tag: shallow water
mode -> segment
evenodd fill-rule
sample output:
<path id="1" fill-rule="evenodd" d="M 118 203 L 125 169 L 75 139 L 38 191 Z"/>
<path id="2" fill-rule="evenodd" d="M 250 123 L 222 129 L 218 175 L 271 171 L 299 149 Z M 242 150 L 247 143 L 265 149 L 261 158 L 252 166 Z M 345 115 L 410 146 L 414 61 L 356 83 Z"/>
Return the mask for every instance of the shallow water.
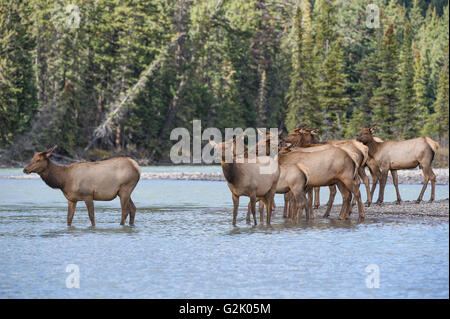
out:
<path id="1" fill-rule="evenodd" d="M 225 182 L 154 180 L 141 180 L 132 197 L 137 207 L 136 227 L 119 226 L 120 216 L 119 201 L 95 202 L 97 227 L 91 228 L 84 203 L 79 203 L 72 227 L 66 227 L 66 202 L 61 192 L 47 187 L 41 180 L 10 179 L 0 178 L 0 298 L 228 298 L 339 298 L 343 297 L 366 298 L 449 298 L 449 228 L 447 222 L 411 221 L 404 219 L 379 219 L 369 218 L 364 222 L 317 219 L 313 221 L 294 224 L 284 220 L 278 211 L 270 227 L 245 225 L 246 199 L 242 199 L 237 228 L 231 226 L 231 196 Z M 66 288 L 66 280 L 69 275 L 65 268 L 70 264 L 76 264 L 80 271 L 80 288 Z M 379 269 L 379 289 L 369 289 L 366 285 L 366 266 L 376 264 Z M 421 185 L 400 185 L 403 200 L 417 199 Z M 448 186 L 437 186 L 436 199 L 448 198 Z M 395 190 L 388 184 L 385 199 L 391 201 L 395 200 Z M 17 174 L 17 170 L 0 170 L 0 176 Z M 327 201 L 327 188 L 322 188 L 321 201 Z M 281 206 L 283 196 L 277 195 L 277 203 Z M 336 204 L 341 202 L 337 195 Z"/>

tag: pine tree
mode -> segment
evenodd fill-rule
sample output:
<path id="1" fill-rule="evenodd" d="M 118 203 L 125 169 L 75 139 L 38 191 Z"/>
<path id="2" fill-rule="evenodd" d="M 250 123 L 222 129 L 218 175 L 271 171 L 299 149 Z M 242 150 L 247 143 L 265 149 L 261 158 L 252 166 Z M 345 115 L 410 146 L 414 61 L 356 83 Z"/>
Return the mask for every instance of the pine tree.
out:
<path id="1" fill-rule="evenodd" d="M 313 44 L 311 34 L 309 1 L 302 1 L 301 5 L 297 7 L 294 19 L 293 36 L 292 70 L 290 76 L 290 85 L 287 94 L 287 104 L 288 106 L 286 118 L 286 129 L 291 130 L 301 124 L 307 125 L 308 127 L 321 128 L 321 113 L 318 104 L 316 86 L 316 76 L 314 71 Z"/>
<path id="2" fill-rule="evenodd" d="M 416 136 L 420 130 L 419 123 L 420 114 L 416 107 L 418 106 L 415 102 L 414 96 L 415 97 L 413 85 L 415 76 L 414 73 L 414 59 L 412 49 L 412 38 L 411 29 L 408 23 L 406 23 L 404 37 L 399 59 L 400 60 L 399 69 L 399 99 L 397 119 L 395 125 L 401 133 L 401 137 L 405 139 L 411 138 Z"/>
<path id="3" fill-rule="evenodd" d="M 32 51 L 35 45 L 35 42 L 31 32 L 31 27 L 32 21 L 30 18 L 31 8 L 23 3 L 13 1 L 6 4 L 1 3 L 0 8 L 0 124 L 0 146 L 5 146 L 12 142 L 17 135 L 23 133 L 29 129 L 31 120 L 37 108 L 36 92 L 35 87 L 36 84 L 32 66 Z"/>
<path id="4" fill-rule="evenodd" d="M 327 139 L 334 138 L 339 138 L 343 136 L 343 130 L 345 126 L 345 115 L 349 105 L 349 99 L 346 93 L 346 79 L 347 75 L 344 72 L 343 51 L 340 39 L 337 39 L 329 49 L 327 56 L 321 67 L 321 72 L 323 79 L 319 85 L 319 101 L 325 115 L 326 135 Z"/>
<path id="5" fill-rule="evenodd" d="M 374 121 L 378 124 L 381 138 L 395 138 L 397 133 L 394 124 L 396 121 L 396 111 L 398 104 L 397 84 L 398 82 L 398 71 L 397 67 L 398 63 L 398 46 L 394 30 L 394 25 L 390 24 L 386 31 L 379 51 L 378 60 L 380 67 L 379 77 L 380 83 L 380 87 L 375 90 L 374 95 L 371 100 L 371 102 L 374 107 Z"/>
<path id="6" fill-rule="evenodd" d="M 428 119 L 427 124 L 424 130 L 424 134 L 429 134 L 438 137 L 439 142 L 441 145 L 445 143 L 448 145 L 449 117 L 449 70 L 448 65 L 449 49 L 449 45 L 447 41 L 446 59 L 440 75 L 438 90 L 437 94 L 437 98 L 433 106 L 435 113 Z"/>
<path id="7" fill-rule="evenodd" d="M 410 116 L 417 121 L 418 133 L 423 128 L 425 124 L 425 120 L 428 114 L 428 110 L 426 104 L 426 84 L 425 71 L 423 67 L 419 52 L 417 50 L 414 65 L 414 79 L 413 83 L 414 93 L 414 108 L 415 109 L 411 110 Z"/>
<path id="8" fill-rule="evenodd" d="M 423 4 L 423 0 L 414 0 L 413 2 L 413 6 L 410 10 L 408 14 L 411 28 L 411 30 L 413 37 L 417 37 L 418 39 L 420 29 L 421 29 L 424 23 L 424 19 L 422 10 Z"/>

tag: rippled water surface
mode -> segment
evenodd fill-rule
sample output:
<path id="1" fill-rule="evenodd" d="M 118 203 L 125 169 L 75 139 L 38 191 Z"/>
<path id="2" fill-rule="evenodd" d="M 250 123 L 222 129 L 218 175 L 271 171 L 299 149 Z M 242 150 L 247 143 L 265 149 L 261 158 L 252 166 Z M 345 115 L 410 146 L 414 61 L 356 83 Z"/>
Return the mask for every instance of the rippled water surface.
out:
<path id="1" fill-rule="evenodd" d="M 51 189 L 38 179 L 5 179 L 6 175 L 17 174 L 17 170 L 0 170 L 0 217 L 0 298 L 242 298 L 339 298 L 343 297 L 366 298 L 449 298 L 449 228 L 446 222 L 409 221 L 405 219 L 368 219 L 364 222 L 317 219 L 313 221 L 293 224 L 284 220 L 278 211 L 270 227 L 245 225 L 245 213 L 248 200 L 243 198 L 237 227 L 231 227 L 231 196 L 225 182 L 154 180 L 141 180 L 132 197 L 137 207 L 136 227 L 119 226 L 120 216 L 119 201 L 95 202 L 96 227 L 91 229 L 86 209 L 83 203 L 78 204 L 72 227 L 66 227 L 66 201 L 60 191 Z M 68 264 L 76 264 L 80 271 L 80 289 L 66 289 L 67 269 Z M 366 285 L 367 276 L 366 267 L 373 264 L 379 267 L 379 289 L 369 289 Z M 403 200 L 415 199 L 420 191 L 420 185 L 400 185 Z M 448 198 L 448 186 L 437 186 L 437 199 Z M 393 188 L 388 185 L 385 200 L 390 201 L 395 199 Z M 327 201 L 327 189 L 322 190 L 322 201 Z M 277 196 L 277 202 L 281 207 L 283 197 Z"/>

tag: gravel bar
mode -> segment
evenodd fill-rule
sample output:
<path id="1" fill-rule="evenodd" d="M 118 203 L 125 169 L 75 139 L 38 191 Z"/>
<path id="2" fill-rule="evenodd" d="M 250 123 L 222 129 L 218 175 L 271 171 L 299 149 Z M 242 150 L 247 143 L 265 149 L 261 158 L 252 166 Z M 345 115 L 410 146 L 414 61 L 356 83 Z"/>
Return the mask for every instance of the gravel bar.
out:
<path id="1" fill-rule="evenodd" d="M 418 204 L 416 201 L 403 201 L 402 203 L 398 204 L 391 202 L 384 203 L 381 205 L 373 204 L 369 207 L 365 206 L 365 213 L 366 219 L 375 218 L 397 218 L 411 220 L 421 220 L 428 221 L 449 222 L 449 198 L 442 200 L 437 200 L 433 202 L 424 201 Z M 316 218 L 322 218 L 326 210 L 326 205 L 322 205 L 313 211 Z M 330 216 L 331 219 L 337 219 L 342 205 L 333 205 Z M 353 206 L 351 217 L 352 221 L 358 219 L 358 213 L 357 206 Z M 282 207 L 277 207 L 277 214 L 282 214 Z"/>
<path id="2" fill-rule="evenodd" d="M 192 180 L 215 181 L 225 181 L 225 179 L 222 172 L 145 172 L 141 174 L 141 179 L 160 179 L 183 180 Z M 423 177 L 421 169 L 414 169 L 412 170 L 398 170 L 399 184 L 423 184 Z M 448 167 L 443 169 L 433 169 L 437 177 L 437 185 L 449 185 L 449 171 Z M 0 176 L 0 178 L 17 179 L 30 179 L 39 178 L 38 174 L 32 174 L 29 175 Z M 387 183 L 392 184 L 392 178 L 389 173 Z M 370 176 L 368 170 L 367 172 L 368 176 Z"/>

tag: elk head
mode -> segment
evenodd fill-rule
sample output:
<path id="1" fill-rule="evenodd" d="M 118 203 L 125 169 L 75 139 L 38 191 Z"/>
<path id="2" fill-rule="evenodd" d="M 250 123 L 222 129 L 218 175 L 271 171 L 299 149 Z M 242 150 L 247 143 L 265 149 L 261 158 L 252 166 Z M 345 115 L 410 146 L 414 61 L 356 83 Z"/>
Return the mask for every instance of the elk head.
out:
<path id="1" fill-rule="evenodd" d="M 373 135 L 373 134 L 377 128 L 377 125 L 375 125 L 369 128 L 362 128 L 356 140 L 364 144 L 367 144 L 374 140 Z"/>
<path id="2" fill-rule="evenodd" d="M 24 173 L 28 174 L 32 173 L 36 173 L 40 174 L 46 170 L 49 164 L 49 158 L 52 154 L 52 153 L 57 147 L 57 145 L 56 145 L 46 151 L 42 152 L 39 152 L 34 155 L 30 162 L 23 170 Z"/>
<path id="3" fill-rule="evenodd" d="M 235 158 L 238 150 L 241 156 L 244 150 L 245 152 L 245 146 L 243 145 L 242 138 L 236 138 L 236 136 L 233 136 L 231 140 L 218 143 L 213 140 L 209 140 L 209 144 L 211 145 L 214 150 L 214 152 L 215 156 L 219 156 L 222 160 L 222 161 L 226 161 L 227 154 L 229 154 L 233 156 L 230 158 Z M 239 147 L 237 146 L 239 143 Z"/>
<path id="4" fill-rule="evenodd" d="M 303 128 L 298 128 L 287 134 L 289 135 L 285 138 L 285 142 L 293 144 L 294 146 L 305 147 L 319 142 L 315 135 L 317 134 L 319 130 L 317 129 L 311 130 Z"/>

